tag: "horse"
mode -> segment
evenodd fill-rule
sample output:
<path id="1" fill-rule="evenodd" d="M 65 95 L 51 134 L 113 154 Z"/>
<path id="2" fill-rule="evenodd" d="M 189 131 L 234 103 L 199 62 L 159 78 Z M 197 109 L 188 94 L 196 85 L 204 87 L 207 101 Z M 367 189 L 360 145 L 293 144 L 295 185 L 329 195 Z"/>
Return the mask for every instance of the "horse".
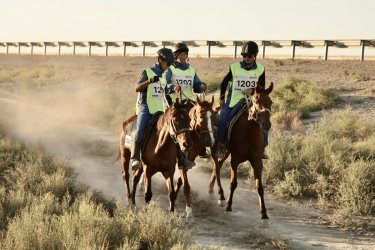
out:
<path id="1" fill-rule="evenodd" d="M 188 154 L 188 160 L 194 161 L 204 147 L 211 147 L 215 144 L 214 130 L 214 126 L 216 119 L 217 111 L 213 110 L 214 97 L 212 97 L 210 102 L 205 100 L 201 101 L 197 95 L 197 103 L 191 108 L 189 112 L 190 122 L 190 132 L 193 143 L 193 145 Z M 183 183 L 185 196 L 187 196 L 187 192 L 190 193 L 190 190 L 186 190 L 189 186 L 186 171 L 187 173 L 187 169 L 180 169 L 180 176 L 177 181 L 175 188 L 175 192 L 178 193 L 180 188 Z"/>
<path id="2" fill-rule="evenodd" d="M 122 164 L 122 174 L 128 198 L 131 198 L 133 206 L 135 204 L 135 200 L 136 188 L 142 174 L 144 171 L 145 200 L 147 204 L 152 198 L 151 181 L 152 176 L 157 172 L 161 172 L 167 182 L 167 186 L 169 194 L 170 206 L 170 212 L 174 212 L 176 196 L 173 184 L 173 179 L 177 157 L 177 143 L 181 151 L 185 154 L 192 146 L 192 142 L 189 129 L 190 120 L 187 111 L 188 105 L 183 103 L 175 102 L 162 114 L 157 118 L 155 132 L 150 134 L 146 146 L 142 149 L 141 156 L 142 164 L 143 168 L 134 171 L 133 174 L 132 188 L 130 193 L 129 176 L 129 172 L 130 150 L 124 146 L 126 130 L 136 119 L 135 115 L 131 117 L 124 122 L 120 138 L 120 153 Z"/>
<path id="3" fill-rule="evenodd" d="M 225 160 L 231 155 L 231 171 L 230 194 L 227 202 L 225 211 L 232 211 L 233 194 L 237 186 L 237 170 L 240 163 L 249 161 L 253 169 L 259 201 L 261 215 L 261 219 L 268 219 L 264 198 L 264 192 L 262 182 L 262 178 L 263 164 L 262 157 L 264 150 L 264 145 L 262 129 L 268 131 L 271 127 L 270 117 L 272 101 L 269 96 L 273 89 L 272 81 L 267 89 L 263 88 L 257 84 L 256 88 L 246 92 L 245 94 L 252 97 L 252 102 L 246 111 L 242 113 L 232 128 L 230 138 L 227 144 L 227 150 L 224 159 L 217 159 L 216 154 L 218 147 L 217 142 L 212 148 L 212 161 L 214 166 L 209 183 L 209 193 L 213 193 L 214 181 L 217 180 L 219 199 L 219 205 L 225 198 L 220 179 L 220 170 Z"/>

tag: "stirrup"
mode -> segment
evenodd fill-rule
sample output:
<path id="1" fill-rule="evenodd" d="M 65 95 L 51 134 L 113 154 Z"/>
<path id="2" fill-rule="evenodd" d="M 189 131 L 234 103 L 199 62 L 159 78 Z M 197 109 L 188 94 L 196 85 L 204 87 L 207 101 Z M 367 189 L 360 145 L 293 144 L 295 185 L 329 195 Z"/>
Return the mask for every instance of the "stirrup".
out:
<path id="1" fill-rule="evenodd" d="M 224 159 L 226 150 L 226 147 L 224 143 L 219 143 L 218 146 L 216 154 L 216 157 L 219 159 Z"/>
<path id="2" fill-rule="evenodd" d="M 178 168 L 181 169 L 190 169 L 196 165 L 195 162 L 189 161 L 188 159 L 184 159 L 183 165 L 180 165 L 179 163 Z"/>
<path id="3" fill-rule="evenodd" d="M 141 169 L 142 165 L 141 161 L 137 159 L 131 159 L 131 167 L 133 171 L 135 171 Z"/>
<path id="4" fill-rule="evenodd" d="M 205 159 L 209 158 L 210 155 L 208 154 L 206 150 L 202 150 L 199 154 L 199 157 L 202 158 L 207 158 Z"/>

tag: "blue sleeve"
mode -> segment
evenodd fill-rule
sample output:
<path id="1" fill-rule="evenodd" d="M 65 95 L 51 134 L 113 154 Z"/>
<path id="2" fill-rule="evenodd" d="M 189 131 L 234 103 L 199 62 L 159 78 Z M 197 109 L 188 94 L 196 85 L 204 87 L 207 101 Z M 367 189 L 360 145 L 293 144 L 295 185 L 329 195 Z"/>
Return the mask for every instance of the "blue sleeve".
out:
<path id="1" fill-rule="evenodd" d="M 193 87 L 194 92 L 196 93 L 200 93 L 202 92 L 201 89 L 201 82 L 197 74 L 198 73 L 195 73 Z"/>
<path id="2" fill-rule="evenodd" d="M 174 89 L 174 87 L 172 83 L 172 72 L 170 68 L 168 68 L 166 72 L 163 74 L 165 74 L 166 84 L 166 94 L 170 94 L 175 92 Z"/>

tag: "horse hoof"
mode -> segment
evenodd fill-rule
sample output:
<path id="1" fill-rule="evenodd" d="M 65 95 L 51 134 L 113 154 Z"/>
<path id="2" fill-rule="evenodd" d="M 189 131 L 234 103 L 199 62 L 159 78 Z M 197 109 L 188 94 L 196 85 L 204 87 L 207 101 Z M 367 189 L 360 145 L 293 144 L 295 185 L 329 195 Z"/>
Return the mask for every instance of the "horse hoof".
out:
<path id="1" fill-rule="evenodd" d="M 263 214 L 261 217 L 261 219 L 269 219 L 268 215 L 267 214 Z"/>
<path id="2" fill-rule="evenodd" d="M 232 212 L 232 209 L 229 207 L 228 207 L 224 210 L 227 212 Z"/>
<path id="3" fill-rule="evenodd" d="M 220 206 L 220 207 L 224 205 L 223 200 L 218 200 L 218 206 Z"/>
<path id="4" fill-rule="evenodd" d="M 208 194 L 212 195 L 214 192 L 212 189 L 209 189 L 208 192 Z"/>

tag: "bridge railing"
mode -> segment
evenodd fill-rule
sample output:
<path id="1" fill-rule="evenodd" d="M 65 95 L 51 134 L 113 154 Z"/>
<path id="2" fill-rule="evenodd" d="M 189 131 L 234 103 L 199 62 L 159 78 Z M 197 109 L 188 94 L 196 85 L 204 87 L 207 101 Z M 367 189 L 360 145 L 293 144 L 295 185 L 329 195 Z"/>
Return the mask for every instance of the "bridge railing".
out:
<path id="1" fill-rule="evenodd" d="M 46 42 L 32 42 L 0 42 L 0 46 L 5 48 L 4 52 L 0 51 L 3 54 L 9 54 L 12 47 L 18 47 L 18 54 L 28 54 L 35 55 L 34 47 L 44 47 L 44 55 L 49 54 L 47 48 L 58 47 L 58 55 L 61 55 L 61 47 L 72 47 L 72 55 L 76 55 L 76 48 L 88 48 L 86 55 L 93 56 L 92 48 L 96 47 L 100 48 L 105 47 L 105 56 L 110 56 L 109 49 L 112 48 L 122 49 L 121 56 L 127 56 L 127 48 L 142 48 L 141 56 L 147 56 L 146 52 L 148 48 L 170 47 L 173 48 L 176 43 L 182 41 L 68 41 Z M 355 54 L 362 62 L 365 58 L 366 47 L 371 48 L 375 47 L 375 40 L 365 39 L 360 40 L 255 40 L 260 48 L 260 52 L 259 56 L 263 58 L 274 58 L 276 54 L 267 54 L 267 49 L 282 49 L 285 51 L 290 48 L 290 58 L 305 57 L 301 52 L 303 50 L 314 48 L 318 48 L 322 50 L 322 54 L 314 55 L 320 59 L 324 53 L 324 60 L 328 60 L 330 48 L 338 48 L 343 49 L 352 48 L 358 48 L 358 54 Z M 229 56 L 237 57 L 242 45 L 245 41 L 239 41 L 227 40 L 223 41 L 203 40 L 190 40 L 185 42 L 190 48 L 207 48 L 207 58 L 214 56 L 212 48 L 226 48 L 233 51 L 225 54 Z M 25 53 L 25 49 L 21 51 L 22 46 L 30 50 Z M 296 55 L 297 50 L 300 50 L 300 54 Z"/>

